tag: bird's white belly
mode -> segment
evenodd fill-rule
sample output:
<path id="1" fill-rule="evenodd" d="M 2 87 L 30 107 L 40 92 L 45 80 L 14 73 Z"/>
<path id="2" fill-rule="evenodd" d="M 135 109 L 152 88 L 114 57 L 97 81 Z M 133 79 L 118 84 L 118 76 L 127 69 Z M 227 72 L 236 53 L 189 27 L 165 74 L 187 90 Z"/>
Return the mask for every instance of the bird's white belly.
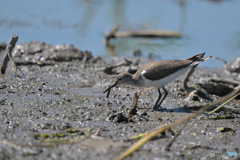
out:
<path id="1" fill-rule="evenodd" d="M 160 88 L 166 85 L 174 80 L 181 75 L 182 75 L 189 70 L 191 66 L 184 68 L 164 78 L 159 80 L 154 80 L 154 81 L 146 79 L 146 77 L 144 77 L 144 73 L 146 73 L 145 69 L 141 74 L 144 81 L 144 87 L 150 87 L 155 86 L 159 88 Z"/>

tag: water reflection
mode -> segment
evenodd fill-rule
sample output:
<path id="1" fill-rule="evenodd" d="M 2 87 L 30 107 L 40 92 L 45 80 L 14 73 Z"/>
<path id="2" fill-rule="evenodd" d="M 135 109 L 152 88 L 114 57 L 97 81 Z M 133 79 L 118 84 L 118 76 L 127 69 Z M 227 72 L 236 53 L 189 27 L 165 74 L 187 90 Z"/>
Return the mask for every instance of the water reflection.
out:
<path id="1" fill-rule="evenodd" d="M 178 3 L 180 10 L 180 24 L 179 31 L 183 33 L 184 32 L 184 28 L 187 23 L 187 17 L 186 6 L 187 0 L 177 0 L 178 2 Z"/>
<path id="2" fill-rule="evenodd" d="M 112 14 L 106 16 L 110 16 L 108 17 L 111 18 L 113 24 L 125 24 L 126 21 L 125 16 L 125 0 L 114 0 L 110 2 L 111 4 L 110 6 L 109 4 L 109 8 L 110 12 L 108 12 Z"/>
<path id="3" fill-rule="evenodd" d="M 74 16 L 78 22 L 78 25 L 76 25 L 76 28 L 81 35 L 87 35 L 88 32 L 91 31 L 89 28 L 92 24 L 96 17 L 96 16 L 101 8 L 103 3 L 100 1 L 95 1 L 94 3 L 90 1 L 84 1 L 86 2 L 80 1 L 76 1 L 76 10 L 80 10 L 80 13 L 78 13 L 77 17 Z"/>
<path id="4" fill-rule="evenodd" d="M 159 55 L 156 57 L 160 57 L 159 52 L 170 53 L 171 53 L 172 48 L 176 48 L 178 47 L 174 54 L 174 58 L 177 58 L 178 56 L 186 45 L 186 43 L 181 43 L 183 42 L 178 43 L 177 40 L 173 40 L 172 38 L 168 39 L 169 38 L 149 38 L 151 39 L 143 38 L 135 38 L 129 37 L 131 38 L 119 38 L 111 40 L 111 42 L 106 43 L 106 48 L 109 54 L 109 55 L 113 56 L 117 55 L 118 56 L 129 56 L 129 53 L 133 50 L 137 50 L 135 49 L 141 50 L 143 47 L 145 51 L 146 50 L 150 49 L 150 54 L 153 50 L 153 48 L 157 48 L 157 52 L 154 52 Z M 122 28 L 126 28 L 125 11 L 125 1 L 112 1 L 113 10 L 111 10 L 112 12 L 112 20 L 115 24 L 120 23 L 121 23 L 121 31 L 123 29 Z M 183 32 L 184 28 L 184 26 L 186 23 L 186 0 L 175 0 L 177 1 L 173 1 L 178 5 L 179 9 L 180 16 L 178 16 L 179 20 L 179 27 L 178 27 L 180 32 Z M 147 22 L 143 21 L 140 22 L 145 25 L 142 25 L 142 28 L 147 28 L 146 26 Z M 153 13 L 156 14 L 161 14 L 162 10 L 160 9 Z M 134 10 L 134 8 L 129 8 L 130 10 Z M 150 17 L 146 19 L 151 19 L 151 17 Z M 146 57 L 149 54 L 145 54 Z M 170 50 L 170 46 L 172 46 L 171 48 Z M 155 21 L 157 21 L 156 18 Z M 138 30 L 140 29 L 135 29 Z"/>

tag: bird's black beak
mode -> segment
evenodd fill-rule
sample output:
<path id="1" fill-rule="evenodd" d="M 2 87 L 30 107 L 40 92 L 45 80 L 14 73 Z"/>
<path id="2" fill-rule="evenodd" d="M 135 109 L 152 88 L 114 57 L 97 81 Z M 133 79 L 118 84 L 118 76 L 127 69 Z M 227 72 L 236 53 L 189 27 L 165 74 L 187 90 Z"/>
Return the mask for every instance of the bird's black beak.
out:
<path id="1" fill-rule="evenodd" d="M 116 86 L 117 84 L 117 82 L 115 82 L 115 83 L 106 89 L 103 93 L 105 93 L 111 89 L 112 88 Z"/>
<path id="2" fill-rule="evenodd" d="M 115 83 L 106 89 L 103 93 L 104 93 L 108 92 L 106 98 L 108 98 L 109 97 L 111 88 L 115 87 L 117 84 L 117 80 Z"/>

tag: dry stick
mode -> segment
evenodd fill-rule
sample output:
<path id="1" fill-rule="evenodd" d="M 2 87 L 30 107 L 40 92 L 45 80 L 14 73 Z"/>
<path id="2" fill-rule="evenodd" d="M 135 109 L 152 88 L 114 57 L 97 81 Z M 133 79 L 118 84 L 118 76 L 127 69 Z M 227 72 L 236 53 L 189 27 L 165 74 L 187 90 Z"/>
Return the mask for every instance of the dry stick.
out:
<path id="1" fill-rule="evenodd" d="M 141 133 L 135 136 L 131 137 L 130 136 L 130 140 L 138 138 L 139 139 L 145 136 L 151 132 L 155 130 L 156 130 L 164 125 L 164 124 L 160 125 L 159 127 L 152 129 L 151 130 L 144 133 Z"/>
<path id="2" fill-rule="evenodd" d="M 110 98 L 109 97 L 111 90 L 110 88 L 107 93 L 106 98 Z"/>
<path id="3" fill-rule="evenodd" d="M 16 66 L 12 58 L 11 51 L 12 53 L 13 48 L 14 48 L 16 43 L 18 40 L 18 36 L 14 34 L 11 38 L 8 45 L 7 44 L 6 50 L 2 63 L 1 69 L 1 73 L 4 74 L 7 67 L 8 61 L 11 60 L 12 64 L 12 68 L 14 68 L 13 70 L 16 74 Z"/>
<path id="4" fill-rule="evenodd" d="M 213 78 L 209 80 L 212 82 L 221 83 L 228 84 L 232 85 L 237 86 L 240 84 L 240 82 L 232 80 L 226 79 L 215 79 Z"/>
<path id="5" fill-rule="evenodd" d="M 225 64 L 227 64 L 227 61 L 219 57 L 214 57 L 212 60 L 213 63 L 215 60 L 219 60 L 223 62 Z"/>
<path id="6" fill-rule="evenodd" d="M 127 115 L 129 118 L 130 114 L 132 115 L 136 114 L 136 108 L 138 101 L 139 96 L 138 95 L 140 94 L 138 94 L 141 90 L 139 92 L 134 94 L 134 98 L 132 106 L 128 114 Z"/>
<path id="7" fill-rule="evenodd" d="M 181 33 L 172 31 L 158 30 L 131 30 L 129 31 L 116 31 L 114 35 L 114 37 L 131 37 L 129 36 L 134 37 L 173 37 L 178 38 L 182 36 Z"/>
<path id="8" fill-rule="evenodd" d="M 95 133 L 94 136 L 98 136 L 99 133 L 102 127 L 101 125 Z"/>
<path id="9" fill-rule="evenodd" d="M 219 109 L 224 106 L 228 103 L 235 98 L 240 95 L 240 93 L 237 94 L 224 103 L 220 105 L 220 106 L 216 108 L 207 115 L 209 115 L 213 113 Z"/>
<path id="10" fill-rule="evenodd" d="M 195 90 L 195 89 L 188 87 L 187 83 L 189 80 L 189 78 L 195 70 L 195 68 L 199 65 L 194 65 L 196 66 L 191 67 L 188 71 L 184 79 L 183 85 L 185 90 L 186 90 L 187 94 L 186 97 L 188 97 L 191 92 Z"/>
<path id="11" fill-rule="evenodd" d="M 230 93 L 218 100 L 210 104 L 203 107 L 196 112 L 188 116 L 173 123 L 165 126 L 161 127 L 158 129 L 150 133 L 146 136 L 144 137 L 134 144 L 128 149 L 118 157 L 117 158 L 116 160 L 121 160 L 125 158 L 126 157 L 131 154 L 139 148 L 149 140 L 158 134 L 166 130 L 167 129 L 172 128 L 187 121 L 188 121 L 193 118 L 197 116 L 207 110 L 211 110 L 217 107 L 215 106 L 218 105 L 218 104 L 226 101 L 232 97 L 240 92 L 240 85 L 237 87 Z"/>
<path id="12" fill-rule="evenodd" d="M 119 29 L 120 25 L 118 24 L 116 25 L 115 25 L 111 31 L 105 34 L 105 39 L 104 43 L 107 44 L 110 38 L 121 37 L 172 37 L 179 38 L 183 35 L 181 33 L 172 31 L 164 30 L 138 30 L 120 31 L 116 31 Z"/>
<path id="13" fill-rule="evenodd" d="M 119 29 L 120 25 L 121 24 L 116 24 L 118 25 L 115 25 L 111 31 L 105 35 L 105 44 L 107 44 L 109 39 L 115 36 L 115 32 Z"/>
<path id="14" fill-rule="evenodd" d="M 148 87 L 150 88 L 145 88 L 141 89 L 138 93 L 135 93 L 135 95 L 133 103 L 131 108 L 127 116 L 129 116 L 131 114 L 136 114 L 136 110 L 139 97 L 140 96 L 142 92 L 155 88 L 156 87 Z"/>

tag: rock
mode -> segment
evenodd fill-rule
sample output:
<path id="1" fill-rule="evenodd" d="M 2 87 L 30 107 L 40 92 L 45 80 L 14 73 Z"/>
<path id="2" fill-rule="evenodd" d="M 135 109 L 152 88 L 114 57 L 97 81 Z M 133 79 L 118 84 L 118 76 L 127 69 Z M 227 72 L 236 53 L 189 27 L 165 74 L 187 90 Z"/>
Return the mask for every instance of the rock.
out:
<path id="1" fill-rule="evenodd" d="M 141 53 L 142 55 L 141 50 L 137 49 L 132 51 L 132 55 L 135 57 L 141 57 Z"/>
<path id="2" fill-rule="evenodd" d="M 236 72 L 240 73 L 240 57 L 237 58 L 231 62 L 226 64 L 225 66 L 228 71 L 232 72 Z"/>
<path id="3" fill-rule="evenodd" d="M 210 94 L 214 94 L 219 96 L 223 96 L 233 91 L 233 88 L 230 87 L 226 85 L 222 84 L 207 83 L 205 84 L 198 84 L 199 86 L 205 90 Z"/>
<path id="4" fill-rule="evenodd" d="M 6 50 L 5 49 L 7 45 L 7 44 L 3 42 L 1 43 L 0 44 L 0 51 L 2 50 Z"/>

